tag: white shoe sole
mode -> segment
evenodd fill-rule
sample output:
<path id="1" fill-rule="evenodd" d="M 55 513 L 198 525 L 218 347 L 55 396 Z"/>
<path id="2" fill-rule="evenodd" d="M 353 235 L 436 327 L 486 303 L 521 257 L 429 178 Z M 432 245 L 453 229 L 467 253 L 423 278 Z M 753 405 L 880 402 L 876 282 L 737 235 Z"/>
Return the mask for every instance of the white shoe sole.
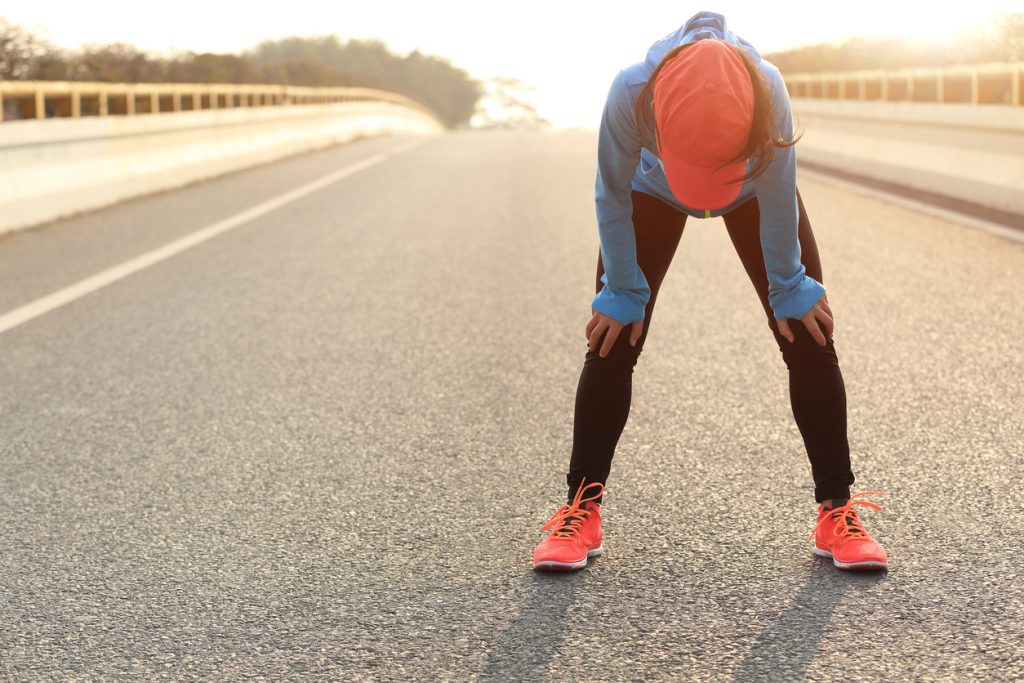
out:
<path id="1" fill-rule="evenodd" d="M 578 561 L 570 562 L 544 561 L 533 563 L 533 569 L 554 570 L 570 570 L 582 568 L 586 566 L 589 558 L 599 556 L 603 554 L 603 543 L 602 545 L 588 551 L 587 555 Z"/>
<path id="2" fill-rule="evenodd" d="M 887 562 L 879 562 L 871 561 L 846 563 L 836 560 L 831 552 L 819 548 L 815 545 L 813 549 L 813 553 L 818 556 L 832 559 L 835 566 L 842 569 L 859 570 L 880 570 L 889 568 Z"/>

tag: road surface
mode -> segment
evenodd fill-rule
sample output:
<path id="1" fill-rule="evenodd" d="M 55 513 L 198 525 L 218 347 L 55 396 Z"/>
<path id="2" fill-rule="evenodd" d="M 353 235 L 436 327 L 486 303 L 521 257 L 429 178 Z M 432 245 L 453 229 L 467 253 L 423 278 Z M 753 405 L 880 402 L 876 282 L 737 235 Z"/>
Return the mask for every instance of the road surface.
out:
<path id="1" fill-rule="evenodd" d="M 884 510 L 863 515 L 892 558 L 888 574 L 845 574 L 810 552 L 814 507 L 809 468 L 789 406 L 785 365 L 720 220 L 690 220 L 659 298 L 657 316 L 636 372 L 632 412 L 616 456 L 604 503 L 606 554 L 577 574 L 540 574 L 529 566 L 539 527 L 564 499 L 576 384 L 583 358 L 598 245 L 592 205 L 596 137 L 587 133 L 464 133 L 432 137 L 407 150 L 405 137 L 364 140 L 157 194 L 0 238 L 0 314 L 13 311 L 375 155 L 397 152 L 0 333 L 0 677 L 5 679 L 644 680 L 1008 680 L 1024 678 L 1024 498 L 1023 493 L 1024 245 L 807 178 L 799 183 L 821 250 L 846 385 L 857 489 L 885 491 Z"/>

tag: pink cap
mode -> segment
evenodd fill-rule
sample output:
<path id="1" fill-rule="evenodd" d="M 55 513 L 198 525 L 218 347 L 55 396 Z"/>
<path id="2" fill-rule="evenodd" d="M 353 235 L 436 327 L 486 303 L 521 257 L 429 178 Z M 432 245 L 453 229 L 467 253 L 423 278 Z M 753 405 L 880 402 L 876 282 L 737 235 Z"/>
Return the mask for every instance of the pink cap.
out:
<path id="1" fill-rule="evenodd" d="M 668 184 L 674 196 L 685 205 L 698 210 L 717 210 L 725 207 L 739 196 L 742 184 L 727 182 L 746 173 L 746 159 L 718 168 L 738 154 L 748 142 L 754 114 L 754 94 L 750 76 L 740 56 L 732 47 L 717 39 L 704 39 L 690 45 L 669 61 L 660 71 L 653 87 L 653 103 L 660 153 Z"/>

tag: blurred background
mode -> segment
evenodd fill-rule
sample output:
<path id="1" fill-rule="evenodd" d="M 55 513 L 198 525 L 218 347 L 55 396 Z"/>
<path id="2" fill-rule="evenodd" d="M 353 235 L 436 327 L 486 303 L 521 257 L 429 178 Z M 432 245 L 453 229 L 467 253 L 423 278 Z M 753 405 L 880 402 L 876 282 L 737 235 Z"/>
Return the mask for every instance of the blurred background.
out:
<path id="1" fill-rule="evenodd" d="M 625 11 L 620 3 L 526 1 L 504 9 L 489 3 L 453 0 L 437 3 L 383 1 L 363 4 L 295 1 L 279 7 L 186 0 L 160 10 L 128 2 L 73 3 L 44 1 L 8 4 L 0 14 L 0 77 L 4 79 L 136 82 L 257 83 L 315 86 L 369 86 L 405 94 L 436 110 L 447 126 L 515 126 L 596 127 L 608 83 L 619 68 L 642 59 L 649 43 L 674 29 L 703 6 L 661 1 L 645 2 L 642 9 Z M 786 74 L 885 68 L 924 67 L 1018 61 L 1024 58 L 1024 2 L 1001 0 L 921 5 L 873 0 L 846 5 L 805 1 L 776 4 L 725 0 L 705 8 L 725 15 L 736 33 L 752 43 Z M 20 115 L 8 106 L 6 118 Z"/>

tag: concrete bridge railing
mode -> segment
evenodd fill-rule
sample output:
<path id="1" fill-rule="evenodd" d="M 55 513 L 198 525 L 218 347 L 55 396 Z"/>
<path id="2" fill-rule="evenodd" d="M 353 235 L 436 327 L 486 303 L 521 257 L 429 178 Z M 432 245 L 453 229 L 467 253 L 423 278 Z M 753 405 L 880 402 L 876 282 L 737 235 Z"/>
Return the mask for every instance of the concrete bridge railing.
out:
<path id="1" fill-rule="evenodd" d="M 47 83 L 39 90 L 38 84 L 3 82 L 0 89 L 7 118 L 0 127 L 0 233 L 29 226 L 298 153 L 358 138 L 386 134 L 429 134 L 441 132 L 444 126 L 426 108 L 400 95 L 365 89 L 211 85 Z M 12 114 L 15 110 L 32 116 L 18 121 Z"/>
<path id="2" fill-rule="evenodd" d="M 296 105 L 309 105 L 366 101 L 395 103 L 433 115 L 426 107 L 407 97 L 396 93 L 368 88 L 331 87 L 314 87 L 262 84 L 174 83 L 124 83 L 61 81 L 0 81 L 0 121 L 49 118 L 174 113 L 186 111 Z"/>
<path id="3" fill-rule="evenodd" d="M 1023 69 L 1016 63 L 977 66 L 822 74 L 799 74 L 785 77 L 792 97 L 796 125 L 804 134 L 796 149 L 801 160 L 910 189 L 937 194 L 1010 214 L 1009 221 L 1024 215 L 1024 108 L 1021 104 Z"/>
<path id="4" fill-rule="evenodd" d="M 1002 105 L 1021 106 L 1024 102 L 1024 63 L 990 63 L 982 64 L 844 71 L 838 72 L 803 73 L 786 75 L 785 80 L 791 97 L 823 99 L 904 102 L 957 103 L 980 105 Z"/>

